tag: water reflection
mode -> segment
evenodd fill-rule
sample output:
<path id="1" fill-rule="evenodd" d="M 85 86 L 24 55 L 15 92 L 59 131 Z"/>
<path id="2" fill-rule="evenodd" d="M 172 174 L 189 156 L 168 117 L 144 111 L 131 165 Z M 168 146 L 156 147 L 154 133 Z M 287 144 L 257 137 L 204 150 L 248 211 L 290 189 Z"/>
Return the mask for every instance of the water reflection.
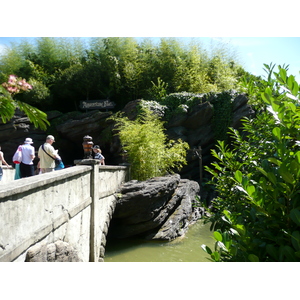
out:
<path id="1" fill-rule="evenodd" d="M 209 229 L 210 224 L 203 224 L 202 219 L 188 229 L 188 233 L 183 237 L 170 242 L 154 241 L 149 241 L 134 239 L 130 239 L 114 241 L 108 241 L 106 246 L 105 257 L 105 262 L 208 262 L 208 255 L 202 250 L 201 245 L 205 244 L 212 247 L 215 241 L 212 238 L 212 233 Z"/>

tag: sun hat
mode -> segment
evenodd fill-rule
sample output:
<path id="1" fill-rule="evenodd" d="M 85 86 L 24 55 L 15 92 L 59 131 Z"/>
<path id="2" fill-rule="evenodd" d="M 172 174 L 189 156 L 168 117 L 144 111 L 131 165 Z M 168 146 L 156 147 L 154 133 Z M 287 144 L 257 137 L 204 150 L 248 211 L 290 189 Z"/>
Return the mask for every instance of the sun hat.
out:
<path id="1" fill-rule="evenodd" d="M 46 139 L 52 139 L 54 142 L 55 140 L 53 135 L 48 135 Z"/>
<path id="2" fill-rule="evenodd" d="M 26 138 L 24 142 L 24 143 L 29 144 L 33 144 L 33 142 L 31 138 Z"/>

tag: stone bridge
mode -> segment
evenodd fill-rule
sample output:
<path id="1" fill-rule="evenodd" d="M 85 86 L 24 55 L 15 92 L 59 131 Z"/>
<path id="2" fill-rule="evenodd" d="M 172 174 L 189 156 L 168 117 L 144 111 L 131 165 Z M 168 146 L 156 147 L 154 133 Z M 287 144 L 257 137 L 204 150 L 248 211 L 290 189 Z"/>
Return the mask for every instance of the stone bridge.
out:
<path id="1" fill-rule="evenodd" d="M 125 166 L 100 166 L 97 160 L 87 160 L 75 161 L 75 166 L 61 170 L 18 180 L 12 180 L 0 183 L 0 262 L 49 261 L 69 261 L 58 257 L 62 254 L 55 253 L 55 247 L 57 252 L 60 244 L 67 245 L 66 252 L 70 252 L 70 248 L 76 255 L 76 259 L 71 261 L 93 262 L 104 261 L 104 256 L 106 241 L 106 236 L 111 218 L 115 208 L 116 202 L 115 194 L 120 185 L 129 180 L 129 168 Z M 32 253 L 37 253 L 37 257 L 31 257 Z M 52 249 L 52 255 L 49 254 L 49 249 Z M 13 171 L 4 170 L 8 173 Z"/>

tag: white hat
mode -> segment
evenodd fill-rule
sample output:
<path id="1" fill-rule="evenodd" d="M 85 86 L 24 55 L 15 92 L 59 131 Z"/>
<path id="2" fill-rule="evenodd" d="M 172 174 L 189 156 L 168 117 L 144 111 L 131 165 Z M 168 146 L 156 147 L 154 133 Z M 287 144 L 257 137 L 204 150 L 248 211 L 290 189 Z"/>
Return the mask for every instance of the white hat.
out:
<path id="1" fill-rule="evenodd" d="M 53 135 L 48 135 L 46 139 L 50 139 L 54 141 L 55 141 L 55 140 Z"/>
<path id="2" fill-rule="evenodd" d="M 31 138 L 26 138 L 24 142 L 24 143 L 29 144 L 33 144 L 33 142 Z"/>

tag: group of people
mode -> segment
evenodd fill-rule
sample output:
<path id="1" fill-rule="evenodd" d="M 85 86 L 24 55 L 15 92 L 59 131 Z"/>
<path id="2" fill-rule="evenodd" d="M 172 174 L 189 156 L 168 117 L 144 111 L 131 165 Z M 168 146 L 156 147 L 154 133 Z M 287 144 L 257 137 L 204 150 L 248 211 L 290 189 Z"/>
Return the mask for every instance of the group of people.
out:
<path id="1" fill-rule="evenodd" d="M 15 179 L 33 176 L 35 175 L 34 163 L 33 162 L 35 158 L 35 149 L 33 145 L 32 147 L 33 141 L 31 138 L 26 138 L 23 144 L 18 147 L 18 149 L 22 154 L 22 158 L 20 163 L 16 164 L 16 168 Z M 37 165 L 38 174 L 41 174 L 54 171 L 56 166 L 55 162 L 56 158 L 62 160 L 58 154 L 58 150 L 55 150 L 52 145 L 55 141 L 54 136 L 48 135 L 44 144 L 41 145 L 38 150 L 38 155 L 39 161 Z M 105 165 L 105 159 L 98 144 L 93 147 L 94 159 L 100 160 L 100 164 Z M 3 174 L 2 165 L 4 163 L 8 168 L 12 167 L 7 164 L 4 158 L 4 154 L 1 150 L 1 145 L 0 148 L 0 182 Z"/>
<path id="2" fill-rule="evenodd" d="M 41 145 L 38 150 L 38 155 L 39 161 L 37 165 L 38 174 L 41 174 L 54 171 L 55 167 L 55 159 L 61 159 L 59 155 L 58 156 L 58 151 L 54 149 L 52 145 L 55 141 L 55 139 L 52 135 L 48 135 L 44 144 Z M 29 177 L 35 175 L 35 172 L 33 160 L 35 159 L 35 149 L 33 145 L 32 147 L 33 141 L 31 138 L 26 138 L 23 144 L 18 147 L 22 154 L 22 158 L 18 167 L 16 164 L 16 174 L 15 179 Z M 18 171 L 20 172 L 18 175 Z"/>

